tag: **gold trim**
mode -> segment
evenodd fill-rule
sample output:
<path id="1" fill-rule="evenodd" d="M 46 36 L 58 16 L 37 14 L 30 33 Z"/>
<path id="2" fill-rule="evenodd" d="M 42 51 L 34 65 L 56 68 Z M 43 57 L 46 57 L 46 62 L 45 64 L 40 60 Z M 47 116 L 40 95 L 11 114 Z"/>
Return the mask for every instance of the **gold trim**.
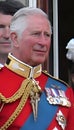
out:
<path id="1" fill-rule="evenodd" d="M 34 79 L 35 78 L 41 75 L 42 67 L 41 65 L 35 66 L 37 67 L 32 67 L 20 61 L 14 57 L 10 54 L 8 56 L 8 63 L 5 64 L 6 67 L 17 74 L 18 74 L 26 78 L 22 83 L 20 87 L 11 97 L 7 98 L 3 95 L 0 93 L 1 102 L 3 102 L 5 104 L 14 102 L 19 99 L 20 99 L 20 101 L 14 112 L 13 112 L 9 118 L 0 129 L 1 130 L 6 130 L 14 121 L 20 113 L 25 105 L 26 102 L 29 96 L 32 91 L 36 93 L 42 92 L 41 91 L 41 90 L 37 83 Z"/>
<path id="2" fill-rule="evenodd" d="M 42 72 L 53 79 L 54 79 L 61 82 L 62 83 L 67 87 L 70 87 L 70 85 L 64 81 L 51 75 L 45 70 L 42 71 Z"/>
<path id="3" fill-rule="evenodd" d="M 20 113 L 25 105 L 26 102 L 28 98 L 31 91 L 31 88 L 32 90 L 35 84 L 31 79 L 27 79 L 23 81 L 21 87 L 22 88 L 24 88 L 24 92 L 21 99 L 19 104 L 16 109 L 9 118 L 0 129 L 1 130 L 6 130 L 14 121 Z"/>
<path id="4" fill-rule="evenodd" d="M 27 78 L 36 78 L 41 75 L 42 69 L 42 68 L 41 64 L 35 67 L 32 67 L 24 63 L 17 59 L 13 56 L 10 54 L 8 56 L 9 61 L 10 60 L 9 64 L 5 63 L 5 65 L 7 68 L 20 75 Z"/>

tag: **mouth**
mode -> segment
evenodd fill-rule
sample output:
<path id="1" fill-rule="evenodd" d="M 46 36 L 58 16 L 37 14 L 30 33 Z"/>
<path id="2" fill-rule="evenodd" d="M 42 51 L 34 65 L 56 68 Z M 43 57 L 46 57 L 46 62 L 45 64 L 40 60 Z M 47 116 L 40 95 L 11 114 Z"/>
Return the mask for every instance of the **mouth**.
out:
<path id="1" fill-rule="evenodd" d="M 33 51 L 45 53 L 47 52 L 46 48 L 45 50 L 41 49 L 37 49 Z"/>
<path id="2" fill-rule="evenodd" d="M 35 53 L 39 55 L 45 55 L 47 51 L 39 50 L 35 50 Z"/>
<path id="3" fill-rule="evenodd" d="M 33 51 L 39 55 L 45 55 L 48 51 L 47 47 L 41 46 L 40 47 L 36 46 L 33 48 Z"/>
<path id="4" fill-rule="evenodd" d="M 8 45 L 12 43 L 9 41 L 2 41 L 4 42 L 0 42 L 0 44 L 4 44 Z"/>

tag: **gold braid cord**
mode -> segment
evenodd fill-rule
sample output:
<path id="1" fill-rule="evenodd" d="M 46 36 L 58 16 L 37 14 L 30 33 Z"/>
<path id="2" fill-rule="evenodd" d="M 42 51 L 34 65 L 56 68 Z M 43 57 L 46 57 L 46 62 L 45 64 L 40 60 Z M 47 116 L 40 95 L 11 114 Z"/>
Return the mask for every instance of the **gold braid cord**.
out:
<path id="1" fill-rule="evenodd" d="M 16 93 L 12 96 L 8 98 L 7 98 L 0 93 L 0 100 L 5 103 L 11 103 L 15 101 L 21 97 L 23 95 L 25 87 L 26 87 L 26 84 L 28 80 L 26 78 L 25 82 L 24 80 L 21 86 Z M 24 85 L 24 83 L 25 83 L 25 84 Z"/>
<path id="2" fill-rule="evenodd" d="M 21 86 L 19 90 L 11 97 L 6 99 L 4 96 L 0 95 L 2 97 L 0 97 L 2 101 L 6 103 L 10 103 L 16 100 L 21 97 L 20 103 L 19 104 L 15 110 L 9 118 L 5 123 L 0 129 L 1 130 L 5 130 L 10 126 L 20 113 L 22 110 L 28 98 L 32 88 L 33 88 L 35 84 L 34 83 L 31 79 L 27 79 L 23 81 Z"/>

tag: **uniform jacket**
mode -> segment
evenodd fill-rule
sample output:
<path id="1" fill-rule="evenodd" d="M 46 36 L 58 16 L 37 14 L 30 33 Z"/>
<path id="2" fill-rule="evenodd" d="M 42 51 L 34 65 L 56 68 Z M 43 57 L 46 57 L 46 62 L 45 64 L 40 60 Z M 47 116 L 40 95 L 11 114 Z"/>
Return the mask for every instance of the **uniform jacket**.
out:
<path id="1" fill-rule="evenodd" d="M 17 99 L 15 99 L 15 97 L 13 102 L 9 102 L 9 100 L 6 100 L 10 103 L 4 103 L 7 101 L 4 99 L 9 99 L 13 96 L 14 98 L 16 94 L 17 96 L 17 92 L 21 85 L 24 80 L 25 82 L 26 78 L 21 73 L 21 75 L 15 72 L 15 69 L 19 68 L 14 66 L 13 69 L 10 69 L 7 64 L 4 67 L 0 69 L 0 130 L 40 130 L 74 130 L 74 99 L 73 92 L 71 87 L 67 86 L 67 84 L 60 80 L 55 79 L 55 78 L 48 74 L 44 72 L 41 72 L 39 76 L 35 78 L 35 82 L 36 80 L 41 88 L 42 92 L 40 96 L 40 100 L 38 104 L 38 111 L 37 118 L 35 121 L 34 118 L 32 107 L 29 96 L 26 102 L 23 106 L 22 111 L 20 107 L 18 117 L 17 114 L 14 114 L 15 115 L 14 118 L 11 117 L 13 113 L 15 113 L 15 111 L 18 106 L 21 102 L 23 102 L 22 96 L 21 96 Z M 9 123 L 4 127 L 3 127 L 5 123 Z M 11 118 L 13 119 L 9 120 L 11 121 L 8 120 Z M 22 71 L 22 69 L 19 70 Z M 9 125 L 10 123 L 11 123 L 11 125 Z M 15 59 L 14 61 L 16 62 Z"/>

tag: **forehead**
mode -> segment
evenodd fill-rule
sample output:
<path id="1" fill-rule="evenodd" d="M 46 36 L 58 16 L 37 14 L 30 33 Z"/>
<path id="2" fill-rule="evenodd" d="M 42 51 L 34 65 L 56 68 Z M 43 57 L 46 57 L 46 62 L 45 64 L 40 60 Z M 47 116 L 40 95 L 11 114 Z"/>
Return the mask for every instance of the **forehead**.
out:
<path id="1" fill-rule="evenodd" d="M 44 28 L 48 28 L 48 31 L 50 29 L 50 25 L 49 20 L 45 17 L 41 15 L 32 15 L 34 16 L 29 16 L 28 21 L 28 27 L 29 27 L 42 28 L 40 27 Z"/>
<path id="2" fill-rule="evenodd" d="M 4 24 L 10 24 L 12 17 L 11 15 L 7 15 L 3 14 L 0 13 L 0 25 L 1 23 Z"/>
<path id="3" fill-rule="evenodd" d="M 42 15 L 36 14 L 37 15 L 28 16 L 28 20 L 30 23 L 33 22 L 33 21 L 39 23 L 37 22 L 42 22 L 42 21 L 46 23 L 48 23 L 48 19 Z"/>

